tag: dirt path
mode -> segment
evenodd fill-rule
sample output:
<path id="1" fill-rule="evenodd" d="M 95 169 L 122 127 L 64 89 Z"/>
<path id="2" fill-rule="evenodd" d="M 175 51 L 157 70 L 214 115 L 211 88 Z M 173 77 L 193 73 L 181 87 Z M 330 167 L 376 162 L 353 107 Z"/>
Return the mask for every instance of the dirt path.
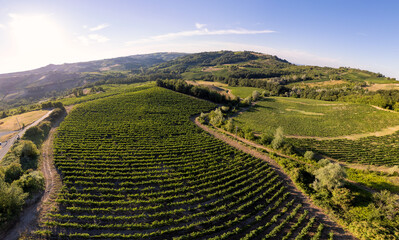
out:
<path id="1" fill-rule="evenodd" d="M 45 190 L 40 200 L 40 201 L 34 203 L 28 207 L 24 209 L 20 216 L 19 220 L 7 233 L 4 237 L 4 239 L 11 240 L 17 239 L 23 234 L 27 234 L 32 231 L 37 227 L 40 220 L 44 218 L 47 213 L 55 206 L 55 199 L 62 185 L 61 179 L 53 163 L 53 149 L 52 147 L 56 131 L 59 125 L 63 120 L 65 116 L 63 116 L 57 121 L 51 129 L 47 138 L 43 143 L 41 149 L 40 169 L 44 175 L 45 181 Z"/>
<path id="2" fill-rule="evenodd" d="M 236 148 L 255 157 L 263 160 L 269 163 L 270 165 L 275 171 L 284 181 L 289 191 L 303 203 L 304 208 L 308 210 L 311 214 L 317 217 L 318 221 L 322 223 L 328 227 L 335 232 L 334 239 L 357 239 L 346 231 L 335 222 L 330 219 L 322 210 L 322 209 L 313 204 L 307 196 L 297 189 L 292 181 L 275 161 L 264 154 L 259 152 L 236 141 L 223 134 L 211 129 L 204 125 L 203 125 L 196 120 L 196 116 L 194 116 L 190 119 L 199 127 L 215 137 Z"/>

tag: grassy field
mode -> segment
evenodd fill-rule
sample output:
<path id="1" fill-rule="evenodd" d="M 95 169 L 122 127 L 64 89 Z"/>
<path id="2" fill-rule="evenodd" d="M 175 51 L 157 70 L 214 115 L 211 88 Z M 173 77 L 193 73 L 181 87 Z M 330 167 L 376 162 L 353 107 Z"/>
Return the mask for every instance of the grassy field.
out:
<path id="1" fill-rule="evenodd" d="M 274 97 L 263 100 L 257 103 L 257 105 L 248 111 L 241 114 L 235 118 L 241 126 L 247 126 L 258 132 L 273 133 L 280 125 L 286 135 L 332 137 L 363 133 L 373 132 L 381 130 L 388 127 L 399 125 L 399 114 L 380 110 L 367 105 L 336 102 L 329 102 L 316 100 Z"/>
<path id="2" fill-rule="evenodd" d="M 47 216 L 49 220 L 41 224 L 42 231 L 35 232 L 47 239 L 243 239 L 273 239 L 277 236 L 286 239 L 309 239 L 316 235 L 313 239 L 327 239 L 330 228 L 321 229 L 318 219 L 303 207 L 302 202 L 287 189 L 284 182 L 267 163 L 237 150 L 214 138 L 197 127 L 188 118 L 194 114 L 214 108 L 214 104 L 164 89 L 154 88 L 134 93 L 128 93 L 81 104 L 74 109 L 60 126 L 55 143 L 55 163 L 63 178 L 63 189 L 58 199 L 59 207 Z"/>
<path id="3" fill-rule="evenodd" d="M 36 111 L 28 112 L 17 115 L 12 116 L 2 119 L 0 119 L 0 132 L 4 132 L 13 131 L 20 129 L 23 125 L 27 126 L 40 118 L 45 115 L 48 111 L 46 110 L 40 110 Z"/>

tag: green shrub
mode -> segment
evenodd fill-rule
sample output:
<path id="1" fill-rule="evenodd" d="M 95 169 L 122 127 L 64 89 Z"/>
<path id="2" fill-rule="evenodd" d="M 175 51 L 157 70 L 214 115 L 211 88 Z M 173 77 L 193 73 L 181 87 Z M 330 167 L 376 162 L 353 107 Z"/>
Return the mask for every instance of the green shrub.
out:
<path id="1" fill-rule="evenodd" d="M 315 156 L 314 152 L 310 151 L 306 151 L 304 155 L 305 158 L 309 160 L 313 160 Z"/>
<path id="2" fill-rule="evenodd" d="M 284 137 L 283 130 L 280 126 L 279 128 L 277 128 L 275 133 L 274 138 L 271 144 L 274 149 L 278 149 L 282 147 L 285 141 Z"/>
<path id="3" fill-rule="evenodd" d="M 343 181 L 346 177 L 347 176 L 345 170 L 340 164 L 336 163 L 329 163 L 329 164 L 315 171 L 315 177 L 316 179 L 313 185 L 316 190 L 318 190 L 321 188 L 325 188 L 331 191 L 336 188 L 342 186 L 343 182 Z"/>
<path id="4" fill-rule="evenodd" d="M 25 202 L 26 201 L 24 201 L 28 194 L 23 192 L 23 190 L 15 184 L 8 184 L 2 179 L 0 179 L 0 226 L 16 216 L 20 213 Z"/>
<path id="5" fill-rule="evenodd" d="M 20 179 L 16 181 L 16 184 L 24 190 L 22 191 L 29 193 L 29 195 L 39 192 L 43 190 L 45 186 L 45 181 L 43 176 L 41 172 L 37 171 L 33 171 L 31 172 L 23 175 Z"/>
<path id="6" fill-rule="evenodd" d="M 10 184 L 14 181 L 19 179 L 23 174 L 23 170 L 22 169 L 21 164 L 17 163 L 13 162 L 15 163 L 12 163 L 5 168 L 4 175 L 4 180 L 5 182 Z"/>

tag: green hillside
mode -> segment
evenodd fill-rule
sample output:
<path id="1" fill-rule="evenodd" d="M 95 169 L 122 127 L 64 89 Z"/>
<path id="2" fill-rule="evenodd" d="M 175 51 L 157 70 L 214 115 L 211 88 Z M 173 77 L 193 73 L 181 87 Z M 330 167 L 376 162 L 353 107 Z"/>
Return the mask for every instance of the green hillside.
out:
<path id="1" fill-rule="evenodd" d="M 308 99 L 287 98 L 275 97 L 258 101 L 256 105 L 248 111 L 242 113 L 235 118 L 240 125 L 249 127 L 257 132 L 261 132 L 272 135 L 278 127 L 283 127 L 285 135 L 311 136 L 320 137 L 333 137 L 372 132 L 399 125 L 399 114 L 380 110 L 368 105 L 339 102 L 332 102 Z"/>
<path id="2" fill-rule="evenodd" d="M 58 201 L 60 207 L 49 215 L 50 219 L 43 223 L 42 230 L 35 233 L 47 239 L 80 239 L 84 238 L 109 239 L 256 239 L 264 238 L 273 239 L 277 236 L 284 239 L 302 239 L 314 237 L 313 239 L 327 239 L 330 229 L 323 229 L 319 222 L 287 188 L 282 180 L 270 167 L 267 163 L 243 153 L 206 134 L 188 119 L 191 115 L 214 108 L 214 104 L 160 88 L 152 89 L 115 96 L 79 105 L 65 120 L 60 127 L 55 144 L 55 163 L 63 178 L 64 187 Z"/>

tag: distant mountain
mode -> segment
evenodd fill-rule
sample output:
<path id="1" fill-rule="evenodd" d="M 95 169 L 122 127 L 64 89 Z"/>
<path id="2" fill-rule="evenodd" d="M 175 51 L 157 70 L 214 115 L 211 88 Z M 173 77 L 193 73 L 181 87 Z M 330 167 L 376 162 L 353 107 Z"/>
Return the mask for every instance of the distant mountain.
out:
<path id="1" fill-rule="evenodd" d="M 297 65 L 275 56 L 248 51 L 239 52 L 225 51 L 219 51 L 217 52 L 205 52 L 186 55 L 167 62 L 161 63 L 149 68 L 147 73 L 154 73 L 156 72 L 177 74 L 182 78 L 188 80 L 200 80 L 230 82 L 236 82 L 240 79 L 246 79 L 248 86 L 253 81 L 266 81 L 275 83 L 281 85 L 287 85 L 304 84 L 315 85 L 315 82 L 324 82 L 328 81 L 328 85 L 353 83 L 366 85 L 378 83 L 398 83 L 395 79 L 387 78 L 381 74 L 363 70 L 344 67 L 336 68 L 315 66 Z"/>
<path id="2" fill-rule="evenodd" d="M 387 78 L 381 74 L 368 71 L 343 67 L 337 68 L 314 66 L 296 65 L 276 56 L 248 51 L 235 52 L 231 51 L 218 51 L 214 52 L 204 52 L 191 54 L 179 53 L 160 53 L 137 55 L 93 61 L 56 65 L 52 64 L 38 69 L 16 73 L 0 74 L 0 110 L 12 106 L 16 106 L 54 96 L 59 96 L 60 92 L 95 82 L 99 84 L 110 83 L 126 83 L 152 81 L 159 79 L 174 79 L 220 81 L 233 86 L 253 86 L 257 87 L 271 84 L 298 88 L 315 87 L 313 86 L 324 88 L 339 85 L 343 87 L 348 84 L 364 87 L 377 83 L 398 83 L 395 79 Z"/>
<path id="3" fill-rule="evenodd" d="M 80 86 L 86 83 L 88 79 L 84 73 L 91 72 L 122 71 L 140 72 L 140 68 L 145 68 L 171 60 L 186 55 L 183 53 L 165 53 L 160 53 L 137 55 L 100 60 L 75 63 L 67 63 L 59 65 L 50 64 L 44 67 L 28 71 L 4 74 L 0 74 L 0 100 L 7 101 L 22 98 L 36 98 L 39 96 L 43 96 L 53 91 L 61 91 Z"/>

